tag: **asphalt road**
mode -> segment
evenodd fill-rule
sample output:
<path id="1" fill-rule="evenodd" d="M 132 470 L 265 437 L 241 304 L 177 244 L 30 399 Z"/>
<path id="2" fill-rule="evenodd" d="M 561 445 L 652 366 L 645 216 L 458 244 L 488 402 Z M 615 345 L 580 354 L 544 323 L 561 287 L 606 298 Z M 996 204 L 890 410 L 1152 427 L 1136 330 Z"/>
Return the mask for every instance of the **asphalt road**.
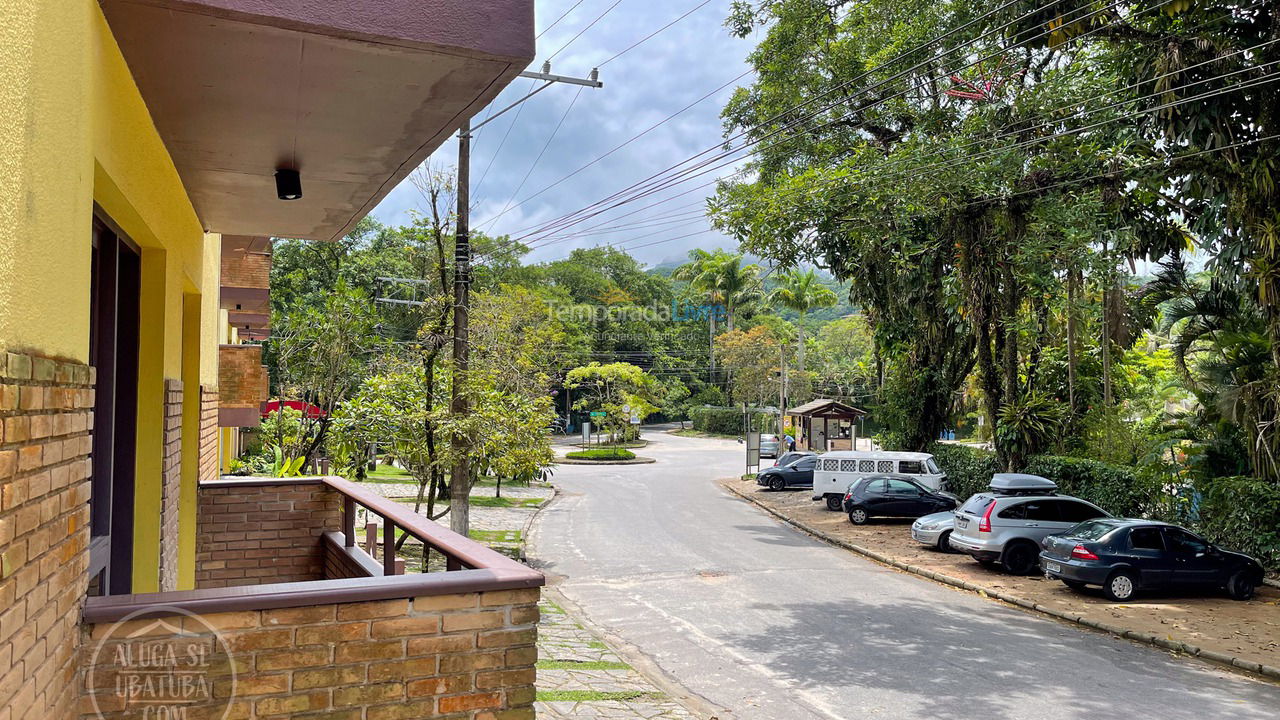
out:
<path id="1" fill-rule="evenodd" d="M 650 432 L 655 442 L 639 453 L 658 459 L 657 464 L 626 466 L 560 466 L 553 479 L 563 492 L 538 518 L 530 538 L 529 555 L 594 623 L 626 641 L 689 690 L 726 711 L 720 717 L 777 720 L 832 718 L 935 718 L 1050 720 L 1070 718 L 1248 719 L 1280 717 L 1280 687 L 1131 643 L 1048 620 L 878 565 L 793 530 L 719 488 L 713 479 L 741 473 L 742 447 L 731 441 L 691 439 Z"/>

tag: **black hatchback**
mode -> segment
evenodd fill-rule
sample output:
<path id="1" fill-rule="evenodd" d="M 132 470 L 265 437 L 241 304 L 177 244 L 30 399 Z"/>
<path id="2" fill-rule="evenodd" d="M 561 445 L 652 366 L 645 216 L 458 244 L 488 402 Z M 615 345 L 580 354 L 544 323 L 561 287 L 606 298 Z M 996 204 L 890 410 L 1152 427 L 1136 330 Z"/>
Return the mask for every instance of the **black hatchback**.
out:
<path id="1" fill-rule="evenodd" d="M 1047 577 L 1060 579 L 1069 587 L 1078 590 L 1097 584 L 1111 601 L 1128 601 L 1140 590 L 1149 588 L 1224 589 L 1235 600 L 1248 600 L 1263 579 L 1263 568 L 1257 560 L 1246 555 L 1219 548 L 1184 528 L 1158 521 L 1118 518 L 1101 518 L 1082 522 L 1062 534 L 1048 536 L 1042 542 L 1041 565 Z"/>
<path id="2" fill-rule="evenodd" d="M 958 504 L 958 498 L 948 493 L 930 490 L 911 478 L 897 475 L 875 475 L 860 479 L 851 484 L 843 500 L 843 510 L 848 514 L 851 524 L 863 525 L 872 517 L 890 517 L 915 518 L 943 511 L 954 510 Z"/>

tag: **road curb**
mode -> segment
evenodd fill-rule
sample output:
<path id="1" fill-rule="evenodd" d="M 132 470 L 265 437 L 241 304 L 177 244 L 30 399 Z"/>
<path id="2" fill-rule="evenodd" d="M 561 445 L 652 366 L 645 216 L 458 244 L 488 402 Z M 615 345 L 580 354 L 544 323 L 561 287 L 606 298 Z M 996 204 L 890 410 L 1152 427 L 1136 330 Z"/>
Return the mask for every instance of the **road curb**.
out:
<path id="1" fill-rule="evenodd" d="M 983 587 L 968 581 L 906 563 L 875 551 L 830 535 L 803 522 L 790 517 L 763 503 L 729 483 L 721 482 L 722 487 L 786 523 L 825 542 L 859 554 L 894 568 L 1029 610 L 1119 637 L 1200 658 L 1255 674 L 1270 680 L 1280 680 L 1280 668 L 1255 662 L 1181 642 L 1089 619 L 1080 615 L 1044 606 L 1002 591 Z"/>

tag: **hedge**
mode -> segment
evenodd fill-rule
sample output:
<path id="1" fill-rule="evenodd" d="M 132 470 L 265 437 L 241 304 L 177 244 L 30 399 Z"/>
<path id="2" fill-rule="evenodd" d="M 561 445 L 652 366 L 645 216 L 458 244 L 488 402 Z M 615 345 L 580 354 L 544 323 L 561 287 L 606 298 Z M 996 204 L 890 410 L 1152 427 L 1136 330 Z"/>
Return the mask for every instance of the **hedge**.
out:
<path id="1" fill-rule="evenodd" d="M 690 409 L 689 413 L 693 429 L 708 433 L 728 435 L 742 435 L 745 431 L 743 423 L 744 415 L 741 409 L 708 407 L 696 407 Z M 776 425 L 776 415 L 759 412 L 748 413 L 753 430 L 772 430 Z"/>
<path id="2" fill-rule="evenodd" d="M 1225 548 L 1247 553 L 1257 558 L 1267 567 L 1274 570 L 1280 569 L 1280 486 L 1259 479 L 1247 477 L 1222 477 L 1198 484 L 1198 499 L 1188 524 L 1211 541 Z"/>
<path id="3" fill-rule="evenodd" d="M 1118 516 L 1158 518 L 1186 526 L 1225 548 L 1247 553 L 1257 558 L 1269 569 L 1280 569 L 1280 487 L 1253 477 L 1226 477 L 1203 481 L 1177 495 L 1167 492 L 1160 479 L 1147 477 L 1131 468 L 1088 459 L 1046 455 L 1029 458 L 1025 471 L 1051 479 L 1058 484 L 1060 493 L 1087 500 Z M 993 452 L 960 445 L 938 443 L 928 449 L 947 476 L 950 490 L 963 499 L 987 489 L 992 474 L 1001 471 Z"/>

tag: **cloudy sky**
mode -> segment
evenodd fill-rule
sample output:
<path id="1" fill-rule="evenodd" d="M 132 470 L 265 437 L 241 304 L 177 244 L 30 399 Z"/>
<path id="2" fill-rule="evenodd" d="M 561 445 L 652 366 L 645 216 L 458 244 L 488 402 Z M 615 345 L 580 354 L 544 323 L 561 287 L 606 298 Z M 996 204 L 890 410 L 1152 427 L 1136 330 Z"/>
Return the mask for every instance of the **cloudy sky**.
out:
<path id="1" fill-rule="evenodd" d="M 722 139 L 719 112 L 735 87 L 750 81 L 749 75 L 734 83 L 729 82 L 747 70 L 745 59 L 755 42 L 732 38 L 722 25 L 731 0 L 712 0 L 658 35 L 611 61 L 612 56 L 701 4 L 701 0 L 537 0 L 538 57 L 528 68 L 536 71 L 553 53 L 552 73 L 582 77 L 601 64 L 602 90 L 555 84 L 480 130 L 472 144 L 472 227 L 493 234 L 521 235 L 533 227 L 587 206 L 713 146 Z M 650 264 L 683 257 L 692 247 L 734 247 L 733 241 L 714 232 L 698 211 L 711 186 L 674 197 L 729 171 L 731 166 L 607 212 L 569 228 L 524 240 L 535 248 L 528 258 L 538 261 L 559 259 L 575 247 L 615 243 Z M 391 193 L 374 211 L 375 218 L 390 224 L 404 224 L 420 198 L 407 181 Z M 649 133 L 554 187 L 546 188 L 726 83 L 730 84 Z M 534 80 L 516 79 L 489 108 L 499 110 L 537 86 Z M 450 141 L 431 160 L 452 167 L 456 162 L 456 141 Z M 668 197 L 673 199 L 637 213 L 627 214 Z"/>

